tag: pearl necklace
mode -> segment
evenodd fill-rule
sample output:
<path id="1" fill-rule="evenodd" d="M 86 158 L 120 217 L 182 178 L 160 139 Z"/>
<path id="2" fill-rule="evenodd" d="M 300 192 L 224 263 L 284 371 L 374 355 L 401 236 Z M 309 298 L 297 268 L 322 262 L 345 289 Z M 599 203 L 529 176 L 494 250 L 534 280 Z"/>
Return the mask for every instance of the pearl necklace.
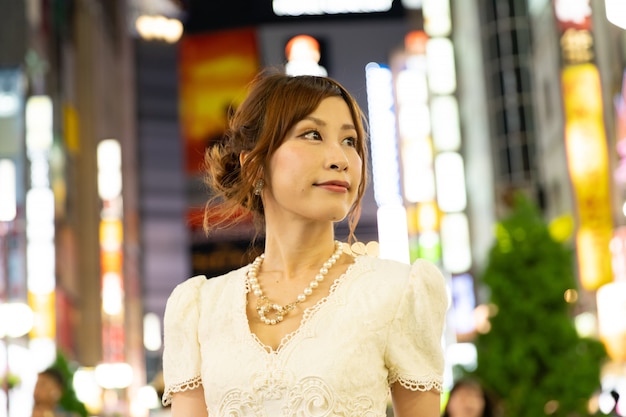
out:
<path id="1" fill-rule="evenodd" d="M 288 304 L 283 306 L 273 303 L 263 294 L 258 281 L 258 271 L 265 257 L 264 253 L 257 257 L 251 265 L 246 273 L 247 283 L 250 289 L 258 299 L 257 304 L 257 311 L 262 322 L 268 325 L 275 325 L 283 321 L 285 315 L 294 309 L 296 305 L 305 301 L 307 297 L 311 295 L 314 289 L 318 288 L 320 282 L 322 282 L 329 271 L 341 256 L 343 249 L 343 245 L 340 241 L 335 241 L 335 250 L 333 254 L 323 265 L 315 277 L 297 298 L 294 302 Z M 274 318 L 269 318 L 267 314 L 273 314 Z"/>

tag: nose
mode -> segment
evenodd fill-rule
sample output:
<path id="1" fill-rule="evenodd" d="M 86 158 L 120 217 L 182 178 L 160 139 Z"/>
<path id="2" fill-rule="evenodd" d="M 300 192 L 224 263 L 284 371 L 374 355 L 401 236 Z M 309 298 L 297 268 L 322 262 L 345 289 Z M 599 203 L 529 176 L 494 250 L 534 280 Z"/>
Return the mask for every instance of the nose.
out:
<path id="1" fill-rule="evenodd" d="M 328 155 L 328 165 L 329 169 L 337 171 L 346 171 L 349 166 L 348 158 L 344 150 L 339 146 L 333 146 L 331 150 L 329 150 Z"/>

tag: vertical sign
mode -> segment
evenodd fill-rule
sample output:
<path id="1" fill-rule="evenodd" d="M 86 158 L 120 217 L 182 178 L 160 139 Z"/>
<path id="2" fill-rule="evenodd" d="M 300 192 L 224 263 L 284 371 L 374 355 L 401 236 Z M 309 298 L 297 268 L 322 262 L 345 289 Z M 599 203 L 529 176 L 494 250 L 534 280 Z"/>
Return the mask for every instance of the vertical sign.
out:
<path id="1" fill-rule="evenodd" d="M 554 0 L 554 8 L 560 34 L 560 41 L 562 56 L 561 80 L 563 97 L 566 152 L 569 172 L 575 195 L 578 218 L 578 228 L 576 234 L 577 255 L 579 268 L 579 277 L 582 287 L 588 290 L 595 290 L 612 280 L 611 260 L 609 248 L 613 228 L 610 196 L 607 141 L 603 117 L 603 103 L 599 71 L 594 62 L 594 41 L 592 31 L 590 0 Z"/>

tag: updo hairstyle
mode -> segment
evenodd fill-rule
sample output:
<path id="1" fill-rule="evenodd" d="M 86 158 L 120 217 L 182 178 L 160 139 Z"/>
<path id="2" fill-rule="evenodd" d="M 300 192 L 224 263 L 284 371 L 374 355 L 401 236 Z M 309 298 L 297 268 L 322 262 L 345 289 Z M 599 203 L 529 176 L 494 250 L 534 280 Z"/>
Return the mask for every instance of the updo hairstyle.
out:
<path id="1" fill-rule="evenodd" d="M 329 97 L 341 97 L 348 106 L 357 132 L 356 149 L 363 162 L 361 168 L 361 178 L 355 203 L 348 214 L 350 233 L 351 238 L 360 214 L 360 206 L 367 182 L 367 152 L 363 113 L 354 99 L 345 88 L 331 78 L 316 76 L 288 76 L 278 69 L 270 68 L 260 72 L 250 84 L 248 95 L 230 118 L 228 128 L 222 140 L 210 145 L 205 154 L 205 182 L 213 192 L 206 205 L 203 222 L 205 233 L 217 227 L 235 224 L 252 214 L 257 231 L 264 230 L 264 211 L 261 197 L 253 192 L 255 185 L 268 167 L 270 159 L 294 125 L 313 112 L 323 100 Z M 239 158 L 242 153 L 247 154 L 242 165 Z"/>

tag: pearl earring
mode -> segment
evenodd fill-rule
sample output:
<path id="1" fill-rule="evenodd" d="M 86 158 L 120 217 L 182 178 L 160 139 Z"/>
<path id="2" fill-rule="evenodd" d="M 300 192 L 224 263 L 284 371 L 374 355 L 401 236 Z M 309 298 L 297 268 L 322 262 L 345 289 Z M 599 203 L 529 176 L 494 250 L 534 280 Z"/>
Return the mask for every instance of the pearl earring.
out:
<path id="1" fill-rule="evenodd" d="M 254 195 L 258 195 L 257 196 L 261 195 L 262 190 L 264 185 L 264 180 L 262 179 L 260 179 L 256 181 L 254 189 Z"/>

